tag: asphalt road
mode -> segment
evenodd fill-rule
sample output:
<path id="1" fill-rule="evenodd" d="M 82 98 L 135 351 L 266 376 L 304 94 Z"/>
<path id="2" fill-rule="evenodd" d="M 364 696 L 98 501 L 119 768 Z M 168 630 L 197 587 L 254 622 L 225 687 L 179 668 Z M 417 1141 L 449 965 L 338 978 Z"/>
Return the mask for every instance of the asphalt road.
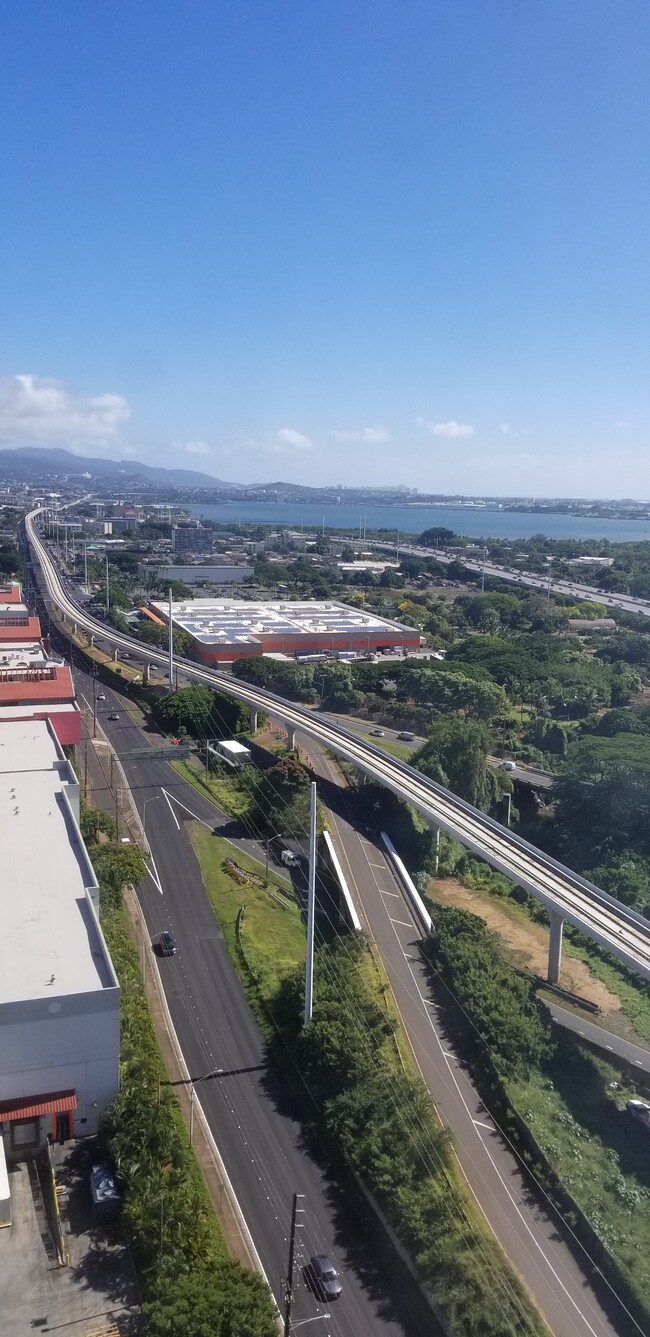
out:
<path id="1" fill-rule="evenodd" d="M 650 601 L 637 599 L 633 596 L 615 592 L 611 593 L 603 592 L 578 580 L 553 579 L 551 574 L 550 590 L 561 595 L 572 596 L 577 599 L 598 602 L 609 607 L 650 616 Z M 510 583 L 526 586 L 546 594 L 550 588 L 548 575 L 509 570 L 500 565 L 461 557 L 460 559 L 468 569 L 480 576 L 484 569 L 486 576 L 496 577 Z M 429 549 L 413 545 L 400 544 L 400 553 L 419 557 L 432 556 L 445 565 L 454 560 L 436 549 Z M 395 547 L 375 540 L 371 545 L 382 550 Z"/>
<path id="2" fill-rule="evenodd" d="M 160 971 L 173 1022 L 190 1072 L 198 1077 L 219 1067 L 223 1072 L 199 1083 L 197 1093 L 215 1137 L 276 1299 L 280 1300 L 287 1262 L 292 1191 L 305 1194 L 303 1223 L 298 1246 L 293 1321 L 297 1324 L 327 1312 L 304 1284 L 301 1267 L 312 1252 L 328 1252 L 344 1277 L 342 1299 L 329 1307 L 331 1317 L 319 1321 L 318 1332 L 337 1337 L 416 1337 L 423 1333 L 436 1334 L 436 1322 L 388 1251 L 381 1258 L 347 1197 L 307 1149 L 302 1128 L 285 1108 L 281 1084 L 267 1062 L 265 1043 L 241 987 L 207 897 L 186 828 L 192 814 L 227 831 L 233 824 L 164 761 L 128 761 L 128 753 L 146 748 L 146 738 L 107 687 L 106 702 L 100 703 L 100 724 L 120 755 L 139 814 L 146 815 L 146 836 L 152 851 L 151 872 L 137 892 L 152 939 L 164 929 L 172 929 L 178 945 L 178 955 L 160 961 Z M 74 670 L 79 694 L 91 700 L 92 687 L 89 678 Z M 95 800 L 99 802 L 106 780 L 96 776 Z M 107 719 L 115 710 L 121 715 L 117 722 Z M 255 842 L 240 841 L 252 853 Z"/>
<path id="3" fill-rule="evenodd" d="M 650 1050 L 634 1043 L 628 1041 L 580 1015 L 555 1003 L 545 999 L 545 1004 L 557 1024 L 589 1041 L 599 1048 L 623 1058 L 630 1066 L 650 1075 Z"/>
<path id="4" fill-rule="evenodd" d="M 336 765 L 304 734 L 300 744 L 312 759 L 315 770 L 329 782 L 331 832 L 354 898 L 382 957 L 406 1029 L 422 1075 L 443 1121 L 453 1129 L 456 1152 L 465 1176 L 490 1225 L 534 1297 L 556 1337 L 613 1337 L 626 1329 L 616 1301 L 607 1313 L 589 1281 L 593 1270 L 584 1254 L 578 1262 L 558 1231 L 558 1222 L 551 1209 L 545 1210 L 530 1191 L 516 1159 L 476 1091 L 446 1031 L 444 1012 L 433 999 L 427 974 L 418 947 L 420 935 L 383 851 L 358 830 L 344 788 L 340 785 Z"/>
<path id="5" fill-rule="evenodd" d="M 427 741 L 425 737 L 418 736 L 411 742 L 399 738 L 400 731 L 386 726 L 378 726 L 376 722 L 363 720 L 350 716 L 332 716 L 330 718 L 361 737 L 368 738 L 382 746 L 380 742 L 372 737 L 375 730 L 381 727 L 386 740 L 398 742 L 410 753 L 414 752 Z M 553 785 L 553 776 L 550 772 L 530 767 L 517 761 L 515 772 L 510 773 L 511 780 L 539 789 L 550 789 Z M 487 761 L 496 769 L 502 765 L 500 758 L 490 756 Z"/>

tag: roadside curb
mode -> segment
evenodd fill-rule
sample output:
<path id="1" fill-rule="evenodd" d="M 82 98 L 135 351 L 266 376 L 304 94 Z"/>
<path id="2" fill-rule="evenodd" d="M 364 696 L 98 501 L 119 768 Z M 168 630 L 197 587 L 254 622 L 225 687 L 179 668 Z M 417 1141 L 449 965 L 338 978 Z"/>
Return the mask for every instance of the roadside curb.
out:
<path id="1" fill-rule="evenodd" d="M 267 1280 L 264 1270 L 214 1138 L 210 1129 L 199 1098 L 194 1096 L 194 1129 L 193 1148 L 232 1256 L 244 1266 L 258 1272 Z M 188 1133 L 190 1125 L 190 1077 L 175 1030 L 161 983 L 157 964 L 151 951 L 148 931 L 133 887 L 128 887 L 124 897 L 127 917 L 140 954 L 145 990 L 158 1040 L 170 1081 L 177 1083 L 175 1091 Z"/>

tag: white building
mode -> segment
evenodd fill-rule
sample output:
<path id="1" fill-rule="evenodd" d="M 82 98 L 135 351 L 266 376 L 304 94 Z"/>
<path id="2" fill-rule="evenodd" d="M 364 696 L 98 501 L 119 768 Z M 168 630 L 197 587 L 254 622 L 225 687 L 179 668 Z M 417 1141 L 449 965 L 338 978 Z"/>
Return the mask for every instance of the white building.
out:
<path id="1" fill-rule="evenodd" d="M 119 985 L 98 921 L 98 885 L 79 830 L 79 785 L 48 721 L 3 722 L 0 728 L 0 839 L 3 865 L 0 880 L 0 1128 L 8 1157 L 34 1149 L 50 1135 L 55 1141 L 95 1133 L 101 1112 L 119 1088 Z"/>

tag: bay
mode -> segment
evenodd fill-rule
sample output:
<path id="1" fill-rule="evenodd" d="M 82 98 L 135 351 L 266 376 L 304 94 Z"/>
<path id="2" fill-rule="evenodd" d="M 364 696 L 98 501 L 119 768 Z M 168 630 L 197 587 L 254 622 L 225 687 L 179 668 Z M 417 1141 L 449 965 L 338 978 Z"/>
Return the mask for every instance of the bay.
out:
<path id="1" fill-rule="evenodd" d="M 542 514 L 466 507 L 438 507 L 399 505 L 376 505 L 361 507 L 345 504 L 297 504 L 266 502 L 228 502 L 220 504 L 190 505 L 185 508 L 195 517 L 208 519 L 233 527 L 240 523 L 254 523 L 317 532 L 323 527 L 348 530 L 358 536 L 360 528 L 392 530 L 404 537 L 417 534 L 432 526 L 445 526 L 458 534 L 474 538 L 527 538 L 540 533 L 550 538 L 603 539 L 618 542 L 650 540 L 650 520 L 624 519 L 603 519 L 548 512 Z"/>

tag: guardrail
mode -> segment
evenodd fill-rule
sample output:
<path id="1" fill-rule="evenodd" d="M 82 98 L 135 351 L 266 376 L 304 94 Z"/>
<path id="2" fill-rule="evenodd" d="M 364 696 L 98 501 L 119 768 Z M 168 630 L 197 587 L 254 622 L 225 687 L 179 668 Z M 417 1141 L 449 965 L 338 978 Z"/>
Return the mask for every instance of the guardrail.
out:
<path id="1" fill-rule="evenodd" d="M 420 928 L 426 936 L 430 934 L 433 928 L 431 917 L 401 858 L 398 854 L 387 833 L 381 831 L 381 838 L 386 848 L 392 866 L 407 898 L 408 902 Z"/>
<path id="2" fill-rule="evenodd" d="M 343 915 L 349 928 L 356 932 L 362 932 L 362 925 L 349 888 L 329 832 L 323 831 L 323 840 L 327 853 L 327 861 L 340 889 L 343 903 Z"/>

